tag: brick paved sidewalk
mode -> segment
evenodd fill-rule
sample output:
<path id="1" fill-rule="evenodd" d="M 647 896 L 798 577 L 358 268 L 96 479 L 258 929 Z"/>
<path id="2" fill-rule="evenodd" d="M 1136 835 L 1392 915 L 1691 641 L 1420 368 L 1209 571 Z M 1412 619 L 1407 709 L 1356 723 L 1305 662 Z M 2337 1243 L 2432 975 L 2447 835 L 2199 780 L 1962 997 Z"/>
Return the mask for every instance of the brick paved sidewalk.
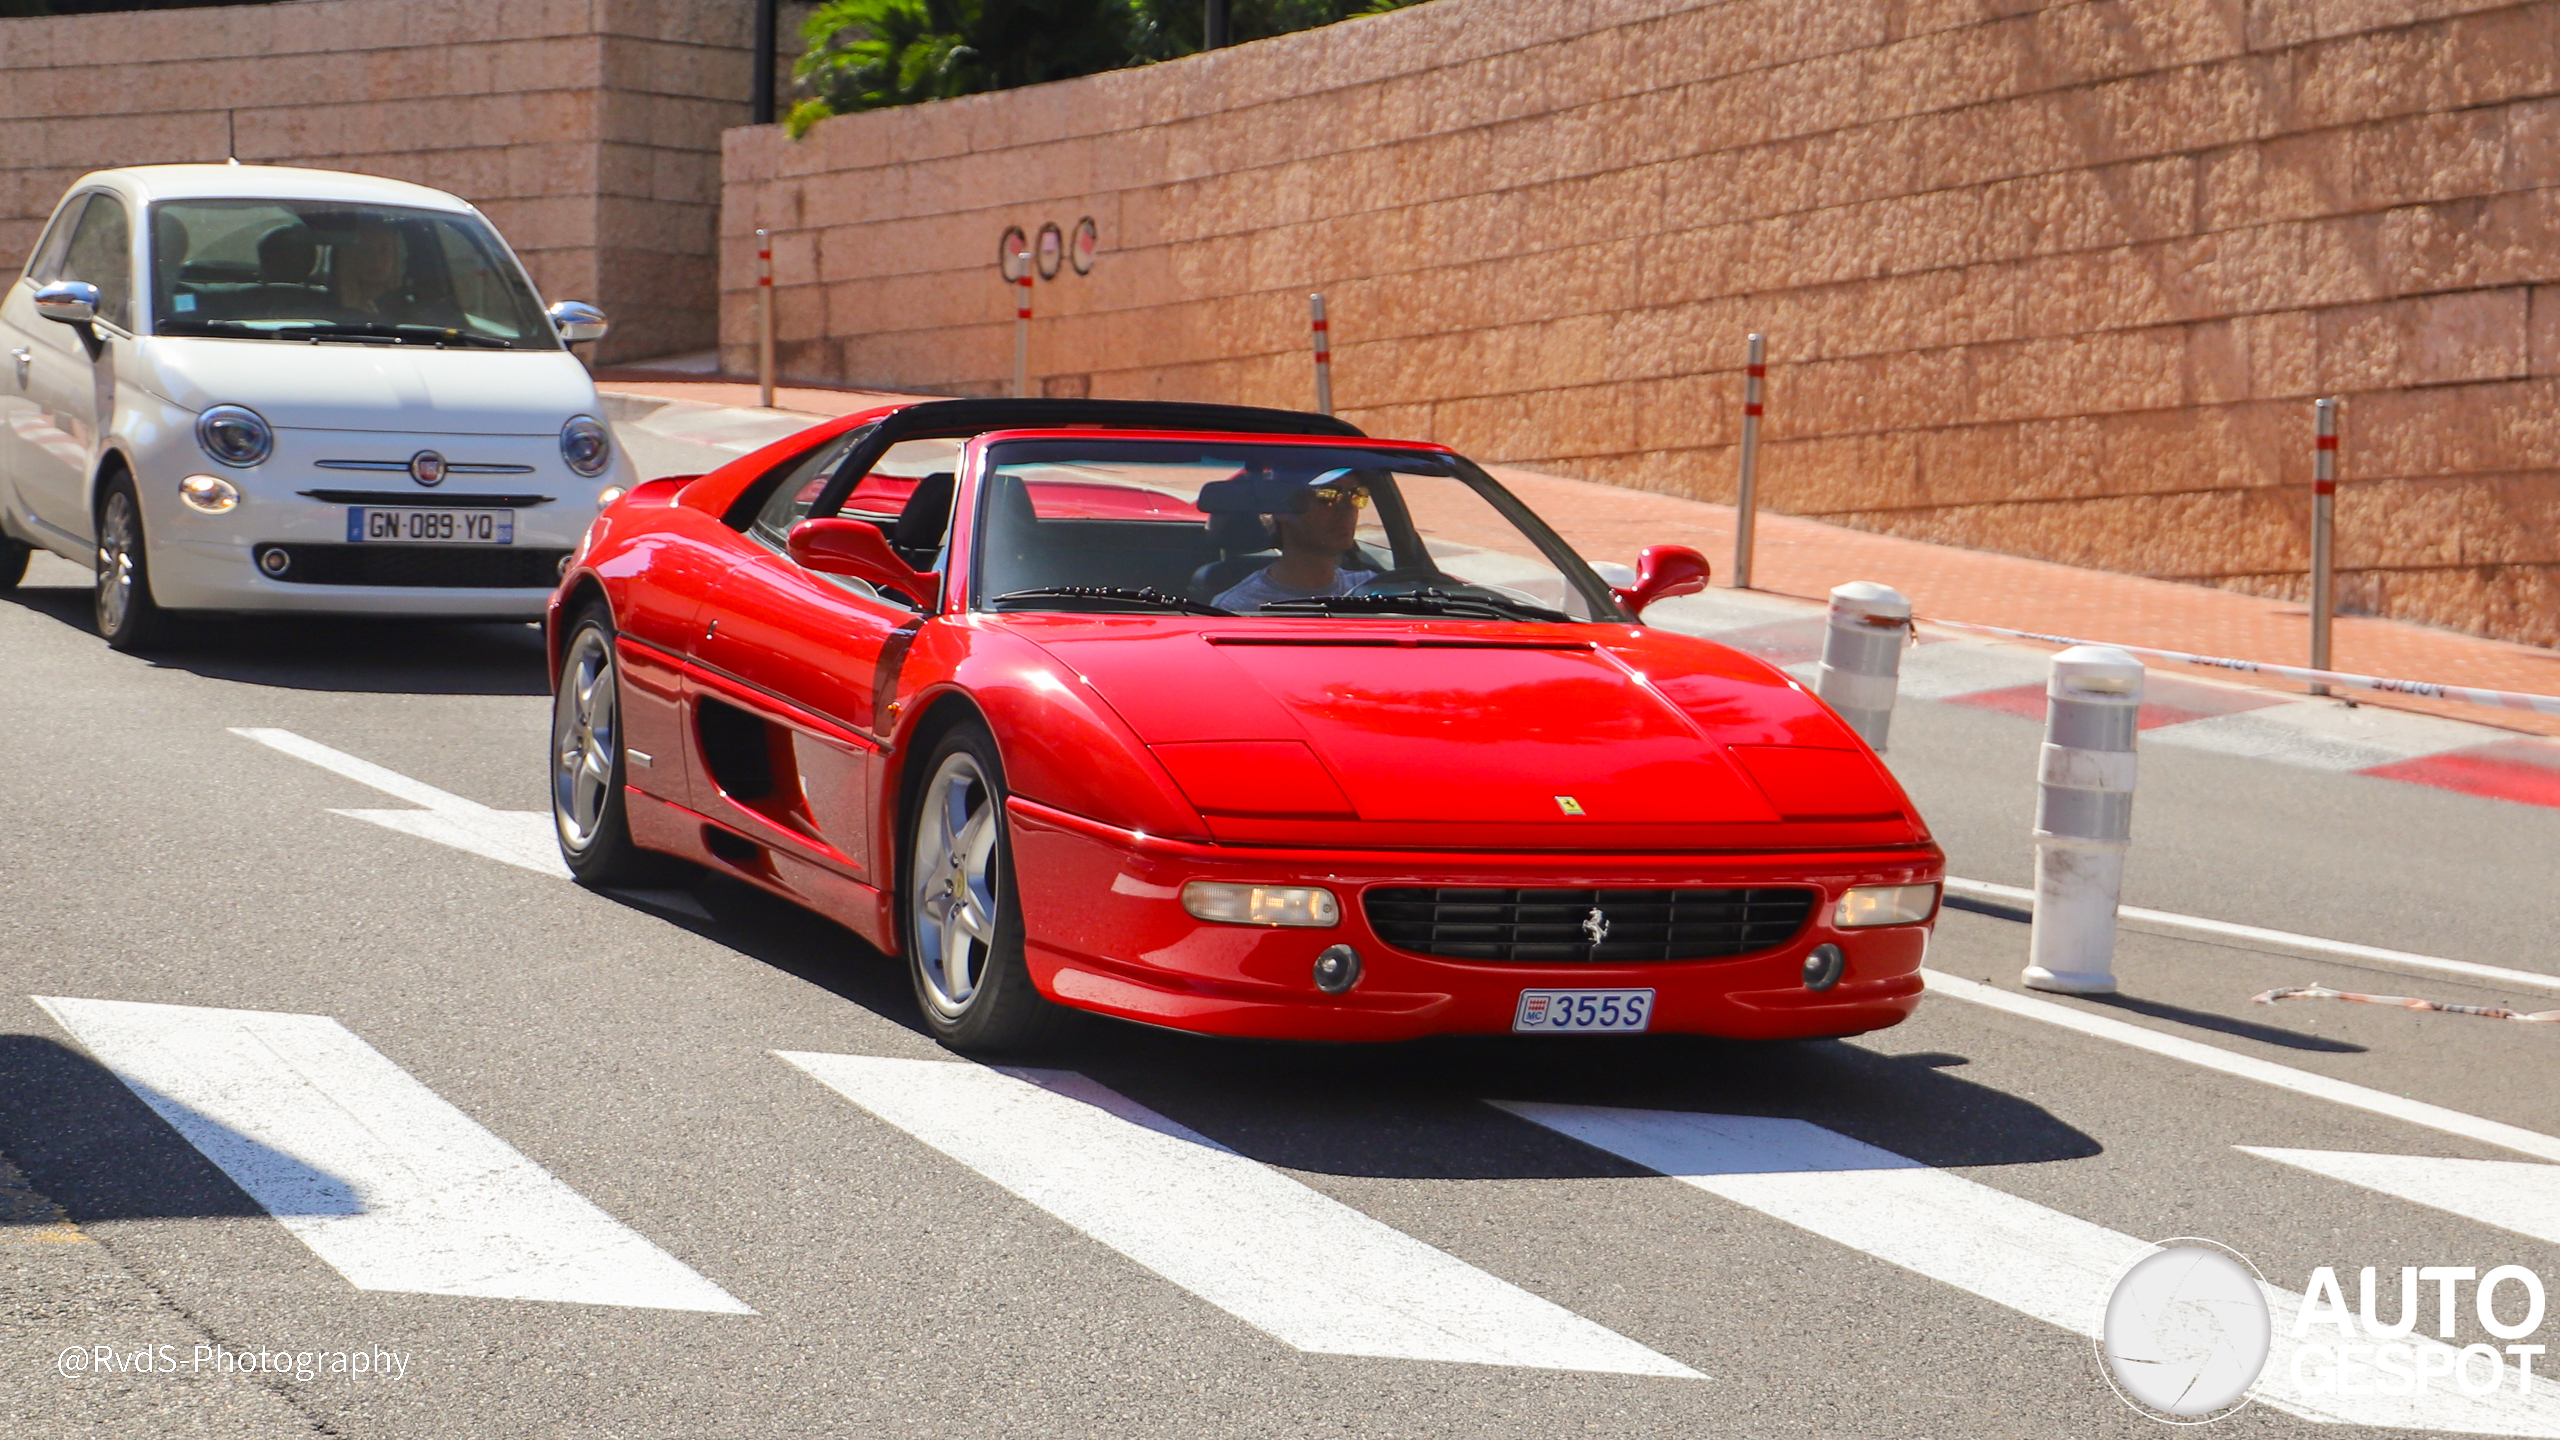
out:
<path id="1" fill-rule="evenodd" d="M 1910 597 L 1919 616 L 2283 664 L 2308 665 L 2308 612 L 2300 604 L 1863 532 L 1803 518 L 1764 513 L 1757 526 L 1756 589 L 1820 602 L 1832 586 L 1852 579 L 1886 582 Z M 1687 544 L 1707 555 L 1722 581 L 1731 559 L 1734 508 L 1504 467 L 1491 468 L 1587 558 L 1631 563 L 1648 544 Z M 2335 622 L 2333 668 L 2353 673 L 2560 696 L 2560 651 L 2472 637 L 2403 622 L 2343 615 Z M 752 384 L 607 371 L 598 374 L 603 389 L 711 405 L 752 408 L 759 395 Z M 2423 712 L 2529 733 L 2560 736 L 2560 718 L 2396 696 L 2357 695 L 2356 702 Z M 819 417 L 912 398 L 890 392 L 780 387 L 776 407 Z M 2289 695 L 2304 687 L 2211 669 L 2158 665 Z"/>

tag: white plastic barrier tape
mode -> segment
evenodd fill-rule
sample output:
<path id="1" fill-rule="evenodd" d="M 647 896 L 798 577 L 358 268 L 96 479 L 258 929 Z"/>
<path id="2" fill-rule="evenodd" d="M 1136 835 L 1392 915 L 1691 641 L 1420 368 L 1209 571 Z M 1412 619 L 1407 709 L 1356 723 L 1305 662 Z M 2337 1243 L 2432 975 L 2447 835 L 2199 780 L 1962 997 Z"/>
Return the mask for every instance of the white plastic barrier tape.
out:
<path id="1" fill-rule="evenodd" d="M 2183 663 L 2308 682 L 2338 685 L 2372 692 L 2403 695 L 2560 716 L 2560 697 L 2369 676 L 2077 638 L 1960 621 L 1925 618 L 1919 623 L 2067 646 L 2106 645 L 2138 655 L 2156 657 Z"/>

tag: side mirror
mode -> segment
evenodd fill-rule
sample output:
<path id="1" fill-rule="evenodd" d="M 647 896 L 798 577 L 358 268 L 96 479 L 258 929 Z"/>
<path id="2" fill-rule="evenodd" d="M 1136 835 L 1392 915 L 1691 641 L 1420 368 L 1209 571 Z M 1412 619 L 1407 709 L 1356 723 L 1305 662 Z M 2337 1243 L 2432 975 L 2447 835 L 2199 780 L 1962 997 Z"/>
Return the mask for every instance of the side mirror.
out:
<path id="1" fill-rule="evenodd" d="M 804 520 L 791 530 L 786 541 L 787 554 L 795 563 L 815 572 L 859 579 L 878 588 L 895 590 L 928 607 L 939 597 L 940 576 L 914 570 L 891 547 L 883 531 L 868 522 L 832 517 Z"/>
<path id="2" fill-rule="evenodd" d="M 1711 566 L 1699 552 L 1686 546 L 1658 545 L 1645 548 L 1639 559 L 1634 585 L 1612 590 L 1619 602 L 1639 617 L 1653 602 L 1670 597 L 1699 593 L 1707 587 Z"/>
<path id="3" fill-rule="evenodd" d="M 46 285 L 37 290 L 34 301 L 38 315 L 42 318 L 77 327 L 87 327 L 96 320 L 102 296 L 94 284 L 77 281 L 62 281 Z"/>
<path id="4" fill-rule="evenodd" d="M 606 317 L 597 307 L 574 301 L 562 301 L 551 305 L 547 314 L 565 343 L 573 344 L 600 340 L 608 333 L 610 326 Z"/>

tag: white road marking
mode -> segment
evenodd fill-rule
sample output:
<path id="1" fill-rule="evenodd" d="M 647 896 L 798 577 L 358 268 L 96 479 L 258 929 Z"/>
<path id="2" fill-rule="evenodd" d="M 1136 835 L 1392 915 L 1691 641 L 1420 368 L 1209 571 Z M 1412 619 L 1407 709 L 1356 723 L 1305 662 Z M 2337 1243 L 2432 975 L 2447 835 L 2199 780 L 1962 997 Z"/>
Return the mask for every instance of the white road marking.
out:
<path id="1" fill-rule="evenodd" d="M 543 812 L 501 811 L 444 791 L 283 729 L 232 727 L 232 732 L 424 808 L 410 811 L 333 809 L 331 813 L 361 820 L 557 878 L 569 878 L 570 873 L 559 856 L 551 816 Z"/>
<path id="2" fill-rule="evenodd" d="M 782 1058 L 886 1121 L 1170 1281 L 1299 1350 L 1323 1353 L 1703 1379 L 1682 1364 L 1437 1250 L 1070 1071 L 992 1069 L 964 1063 L 776 1051 Z"/>
<path id="3" fill-rule="evenodd" d="M 360 1289 L 742 1314 L 755 1312 L 545 1171 L 329 1017 L 42 996 L 36 1001 L 140 1098 L 306 1245 Z"/>
<path id="4" fill-rule="evenodd" d="M 2493 987 L 2524 988 L 2560 994 L 2560 975 L 2550 975 L 2358 944 L 2168 912 L 2125 906 L 2117 911 L 2121 919 L 2262 944 L 2267 944 L 2483 983 Z M 1947 894 L 1992 901 L 2032 911 L 2034 893 L 2022 888 L 1949 877 L 1944 882 Z"/>
<path id="5" fill-rule="evenodd" d="M 2560 1244 L 2560 1167 L 2536 1163 L 2238 1146 L 2246 1152 L 2549 1243 Z"/>
<path id="6" fill-rule="evenodd" d="M 2083 1337 L 2095 1338 L 2116 1276 L 2152 1244 L 1799 1120 L 1496 1101 L 1508 1112 L 1766 1215 Z M 2484 1434 L 2560 1436 L 2560 1390 L 2546 1383 L 2521 1396 L 2511 1374 L 2494 1396 L 2469 1396 L 2442 1382 L 2412 1396 L 2306 1396 L 2295 1392 L 2290 1373 L 2296 1350 L 2319 1342 L 2320 1330 L 2300 1341 L 2290 1333 L 2302 1296 L 2267 1285 L 2273 1347 L 2257 1393 L 2262 1403 L 2313 1421 Z M 2414 1335 L 2406 1343 L 2443 1352 L 2454 1348 Z"/>
<path id="7" fill-rule="evenodd" d="M 2137 1048 L 2209 1069 L 2548 1160 L 2560 1161 L 2560 1138 L 2286 1066 L 2047 1001 L 2035 999 L 1925 968 L 1922 973 L 1929 991 Z"/>

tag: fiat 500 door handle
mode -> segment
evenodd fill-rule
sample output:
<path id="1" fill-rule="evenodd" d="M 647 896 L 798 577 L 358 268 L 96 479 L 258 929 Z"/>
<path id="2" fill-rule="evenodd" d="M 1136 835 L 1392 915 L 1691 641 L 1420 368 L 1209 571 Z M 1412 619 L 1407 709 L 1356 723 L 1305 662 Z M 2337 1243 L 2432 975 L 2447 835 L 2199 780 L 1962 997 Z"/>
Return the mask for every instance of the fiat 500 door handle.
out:
<path id="1" fill-rule="evenodd" d="M 23 347 L 14 348 L 9 352 L 14 365 L 16 383 L 21 389 L 25 388 L 29 381 L 32 359 L 31 351 Z"/>

